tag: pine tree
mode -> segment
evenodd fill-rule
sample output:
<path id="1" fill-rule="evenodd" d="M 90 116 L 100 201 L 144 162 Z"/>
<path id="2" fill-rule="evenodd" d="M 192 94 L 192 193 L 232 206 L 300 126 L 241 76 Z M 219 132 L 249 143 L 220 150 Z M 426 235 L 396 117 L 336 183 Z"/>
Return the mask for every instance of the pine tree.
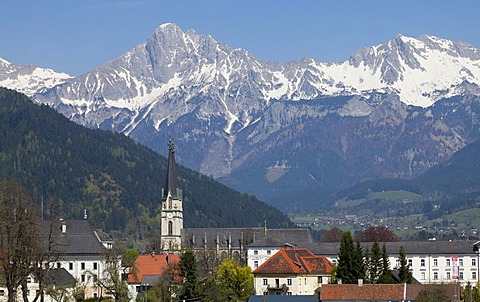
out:
<path id="1" fill-rule="evenodd" d="M 350 232 L 344 232 L 341 241 L 340 248 L 338 256 L 337 277 L 338 282 L 341 278 L 343 284 L 353 284 L 357 282 L 356 278 L 353 273 L 352 267 L 354 266 L 354 258 L 355 248 L 352 236 Z"/>
<path id="2" fill-rule="evenodd" d="M 363 250 L 362 248 L 359 240 L 356 240 L 352 270 L 353 268 L 353 274 L 355 278 L 358 282 L 359 279 L 365 280 L 365 266 Z"/>
<path id="3" fill-rule="evenodd" d="M 400 248 L 399 255 L 400 265 L 399 272 L 399 276 L 400 282 L 409 284 L 412 283 L 413 279 L 412 273 L 408 265 L 407 260 L 403 246 Z"/>
<path id="4" fill-rule="evenodd" d="M 379 278 L 381 274 L 382 264 L 382 259 L 381 252 L 378 241 L 375 239 L 370 252 L 370 259 L 368 267 L 369 273 L 369 278 L 371 283 L 374 284 L 378 282 L 378 278 Z"/>
<path id="5" fill-rule="evenodd" d="M 382 251 L 382 271 L 378 281 L 379 284 L 394 284 L 395 282 L 391 274 L 390 269 L 390 265 L 387 251 L 386 250 L 386 246 L 387 245 L 383 244 Z"/>

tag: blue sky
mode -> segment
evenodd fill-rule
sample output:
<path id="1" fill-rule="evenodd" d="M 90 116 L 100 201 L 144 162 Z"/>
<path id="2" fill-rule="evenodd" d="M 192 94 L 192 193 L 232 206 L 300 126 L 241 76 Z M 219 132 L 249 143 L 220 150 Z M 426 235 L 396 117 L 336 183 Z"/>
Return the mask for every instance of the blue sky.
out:
<path id="1" fill-rule="evenodd" d="M 361 48 L 386 42 L 399 34 L 416 37 L 422 34 L 429 34 L 456 41 L 465 41 L 480 49 L 480 0 L 460 1 L 427 0 L 369 1 L 273 0 L 196 0 L 186 1 L 140 0 L 136 1 L 118 0 L 84 0 L 78 1 L 64 0 L 60 1 L 46 0 L 4 0 L 1 5 L 0 16 L 0 57 L 16 64 L 33 64 L 76 75 L 90 70 L 107 61 L 114 59 L 144 41 L 159 25 L 169 22 L 177 24 L 184 30 L 193 29 L 202 34 L 207 34 L 232 47 L 246 49 L 258 59 L 282 63 L 308 56 L 321 61 L 344 61 L 352 53 Z"/>

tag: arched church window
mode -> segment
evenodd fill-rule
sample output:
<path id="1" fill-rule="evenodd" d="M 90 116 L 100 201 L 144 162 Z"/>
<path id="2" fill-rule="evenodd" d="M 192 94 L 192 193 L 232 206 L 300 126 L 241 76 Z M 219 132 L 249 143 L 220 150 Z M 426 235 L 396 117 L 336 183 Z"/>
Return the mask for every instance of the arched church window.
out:
<path id="1" fill-rule="evenodd" d="M 173 198 L 169 197 L 169 209 L 173 208 L 172 207 L 172 199 Z"/>
<path id="2" fill-rule="evenodd" d="M 172 221 L 169 221 L 168 224 L 168 234 L 171 235 L 173 234 L 173 225 Z"/>

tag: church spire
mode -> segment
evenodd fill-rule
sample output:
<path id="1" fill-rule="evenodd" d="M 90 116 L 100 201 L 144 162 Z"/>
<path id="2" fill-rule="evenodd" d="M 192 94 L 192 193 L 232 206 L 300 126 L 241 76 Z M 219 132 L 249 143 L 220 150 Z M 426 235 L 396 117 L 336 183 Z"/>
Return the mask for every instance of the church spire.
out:
<path id="1" fill-rule="evenodd" d="M 169 153 L 167 167 L 167 176 L 164 191 L 164 196 L 161 196 L 165 199 L 167 198 L 169 194 L 173 198 L 178 198 L 177 185 L 176 163 L 175 162 L 175 147 L 173 142 L 171 138 L 168 145 L 169 149 Z"/>

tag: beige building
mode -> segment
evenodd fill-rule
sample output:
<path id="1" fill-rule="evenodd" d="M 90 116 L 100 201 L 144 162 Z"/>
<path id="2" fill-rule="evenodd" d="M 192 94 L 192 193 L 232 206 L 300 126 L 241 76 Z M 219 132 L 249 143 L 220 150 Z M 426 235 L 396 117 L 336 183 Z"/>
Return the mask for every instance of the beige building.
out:
<path id="1" fill-rule="evenodd" d="M 313 295 L 317 294 L 322 285 L 329 282 L 332 264 L 325 256 L 317 256 L 305 248 L 298 248 L 286 247 L 281 249 L 260 266 L 253 271 L 255 292 L 256 295 Z"/>

